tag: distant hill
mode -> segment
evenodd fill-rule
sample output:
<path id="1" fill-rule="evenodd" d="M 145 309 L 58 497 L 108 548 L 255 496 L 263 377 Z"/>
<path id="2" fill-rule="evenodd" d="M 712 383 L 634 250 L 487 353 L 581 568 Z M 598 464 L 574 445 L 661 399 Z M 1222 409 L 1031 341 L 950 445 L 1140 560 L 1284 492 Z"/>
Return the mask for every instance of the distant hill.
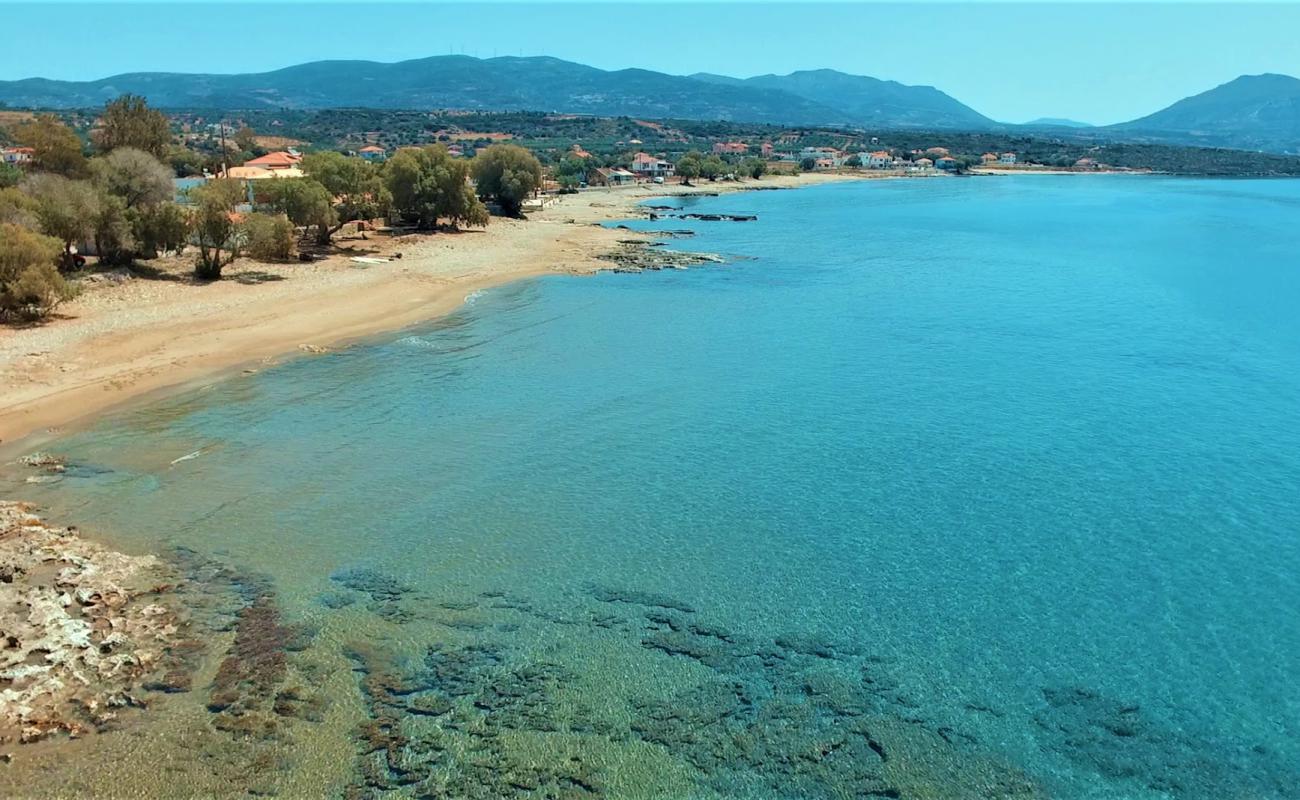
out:
<path id="1" fill-rule="evenodd" d="M 1264 74 L 1238 78 L 1208 91 L 1183 99 L 1160 111 L 1130 122 L 1109 126 L 1104 130 L 1133 138 L 1152 141 L 1292 153 L 1300 153 L 1300 80 L 1286 75 Z"/>
<path id="2" fill-rule="evenodd" d="M 265 73 L 233 75 L 162 73 L 131 73 L 89 82 L 71 82 L 40 79 L 0 82 L 0 100 L 12 106 L 65 108 L 98 106 L 124 92 L 144 95 L 153 106 L 228 108 L 280 107 L 304 109 L 339 107 L 405 108 L 453 108 L 475 110 L 531 110 L 590 114 L 737 120 L 779 123 L 830 123 L 842 121 L 842 113 L 805 99 L 757 87 L 724 87 L 646 70 L 607 71 L 548 57 L 478 59 L 454 54 L 388 64 L 368 61 L 319 61 Z"/>
<path id="3" fill-rule="evenodd" d="M 299 109 L 358 107 L 418 109 L 530 110 L 603 115 L 799 124 L 944 128 L 985 127 L 990 121 L 939 91 L 824 70 L 742 80 L 713 76 L 685 77 L 638 69 L 607 71 L 549 57 L 479 59 L 467 56 L 439 56 L 389 64 L 366 61 L 319 61 L 264 73 L 232 75 L 164 73 L 133 73 L 87 82 L 56 81 L 38 78 L 0 83 L 0 100 L 16 107 L 72 108 L 98 106 L 123 93 L 143 94 L 155 107 L 224 108 L 281 107 Z"/>
<path id="4" fill-rule="evenodd" d="M 1022 124 L 1026 127 L 1053 127 L 1076 128 L 1089 128 L 1094 127 L 1092 124 L 1063 118 L 1055 118 L 1045 117 L 1032 120 Z"/>
<path id="5" fill-rule="evenodd" d="M 846 119 L 866 127 L 907 127 L 933 129 L 983 130 L 999 126 L 996 122 L 982 115 L 939 90 L 928 86 L 913 86 L 825 69 L 792 72 L 787 75 L 765 75 L 744 79 L 705 73 L 691 75 L 698 80 L 733 87 L 753 87 L 782 91 L 843 112 Z"/>

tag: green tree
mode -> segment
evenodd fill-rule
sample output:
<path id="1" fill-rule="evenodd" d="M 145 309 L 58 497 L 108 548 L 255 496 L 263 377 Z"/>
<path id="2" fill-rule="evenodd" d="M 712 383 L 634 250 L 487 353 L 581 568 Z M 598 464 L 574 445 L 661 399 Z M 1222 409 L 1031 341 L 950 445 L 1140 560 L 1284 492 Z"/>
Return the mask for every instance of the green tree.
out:
<path id="1" fill-rule="evenodd" d="M 245 151 L 255 151 L 260 149 L 257 143 L 255 133 L 251 127 L 245 126 L 236 132 L 233 138 L 240 150 Z"/>
<path id="2" fill-rule="evenodd" d="M 813 171 L 816 167 L 816 160 L 811 157 L 804 157 L 799 163 L 800 168 L 804 171 Z"/>
<path id="3" fill-rule="evenodd" d="M 845 166 L 856 168 L 862 166 L 862 162 L 859 155 L 856 154 L 849 157 L 845 162 Z"/>
<path id="4" fill-rule="evenodd" d="M 183 250 L 188 238 L 189 230 L 189 218 L 185 211 L 175 203 L 168 202 L 149 206 L 144 206 L 133 210 L 131 215 L 132 233 L 138 253 L 145 258 L 154 258 L 161 253 L 174 252 L 179 254 Z"/>
<path id="5" fill-rule="evenodd" d="M 31 177 L 25 185 L 28 193 L 35 202 L 35 214 L 42 232 L 63 243 L 63 267 L 70 270 L 74 263 L 73 245 L 92 238 L 99 215 L 100 195 L 89 181 L 75 181 L 56 174 L 38 174 Z"/>
<path id="6" fill-rule="evenodd" d="M 149 153 L 129 147 L 119 147 L 105 156 L 92 159 L 89 165 L 96 184 L 102 191 L 121 199 L 128 209 L 169 201 L 174 195 L 173 173 L 171 169 Z"/>
<path id="7" fill-rule="evenodd" d="M 494 199 L 507 216 L 520 216 L 523 201 L 542 186 L 542 168 L 537 158 L 525 148 L 509 144 L 495 144 L 479 152 L 472 161 L 471 170 L 480 197 Z"/>
<path id="8" fill-rule="evenodd" d="M 710 155 L 700 160 L 700 176 L 712 181 L 718 180 L 717 178 L 730 172 L 729 166 L 717 155 Z"/>
<path id="9" fill-rule="evenodd" d="M 185 147 L 173 144 L 168 150 L 165 160 L 177 177 L 186 177 L 202 175 L 206 161 L 205 157 L 201 154 Z"/>
<path id="10" fill-rule="evenodd" d="M 190 198 L 195 202 L 191 226 L 199 252 L 196 268 L 196 277 L 202 280 L 220 280 L 223 267 L 237 255 L 237 239 L 238 227 L 236 223 L 235 209 L 245 198 L 244 188 L 241 182 L 231 179 L 216 179 L 194 189 Z M 223 250 L 228 257 L 223 257 Z"/>
<path id="11" fill-rule="evenodd" d="M 761 159 L 752 157 L 744 160 L 741 165 L 741 172 L 746 175 L 754 179 L 759 179 L 767 172 L 768 168 L 767 163 Z"/>
<path id="12" fill-rule="evenodd" d="M 330 194 L 322 184 L 312 178 L 285 178 L 259 181 L 256 190 L 258 202 L 287 217 L 291 224 L 306 228 L 317 227 L 317 242 L 328 243 L 337 218 Z"/>
<path id="13" fill-rule="evenodd" d="M 681 178 L 684 185 L 689 185 L 693 179 L 700 177 L 701 173 L 701 164 L 702 158 L 701 154 L 695 151 L 690 151 L 683 156 L 678 162 L 675 169 L 676 174 Z"/>
<path id="14" fill-rule="evenodd" d="M 414 222 L 423 229 L 435 229 L 439 219 L 476 226 L 487 225 L 488 212 L 469 184 L 469 165 L 465 160 L 452 158 L 442 144 L 400 149 L 384 166 L 384 181 L 392 201 L 393 210 L 401 217 Z"/>
<path id="15" fill-rule="evenodd" d="M 16 126 L 13 137 L 20 145 L 33 148 L 33 165 L 39 170 L 73 178 L 80 178 L 86 174 L 87 164 L 81 140 L 74 131 L 62 123 L 54 114 L 40 114 L 34 119 Z"/>
<path id="16" fill-rule="evenodd" d="M 0 189 L 16 186 L 21 180 L 23 176 L 22 170 L 15 166 L 7 163 L 0 163 Z"/>
<path id="17" fill-rule="evenodd" d="M 0 223 L 7 223 L 32 228 L 37 227 L 39 223 L 35 213 L 36 204 L 33 198 L 18 188 L 14 187 L 0 188 Z"/>
<path id="18" fill-rule="evenodd" d="M 352 221 L 373 219 L 387 213 L 391 197 L 375 165 L 361 158 L 345 156 L 339 152 L 327 151 L 308 155 L 303 158 L 301 167 L 305 174 L 325 187 L 333 202 L 336 219 L 331 228 L 319 228 L 318 241 L 323 244 L 344 225 Z"/>
<path id="19" fill-rule="evenodd" d="M 243 225 L 243 233 L 246 240 L 245 250 L 251 257 L 260 261 L 281 262 L 291 260 L 294 252 L 294 224 L 283 214 L 250 213 Z"/>
<path id="20" fill-rule="evenodd" d="M 101 151 L 107 152 L 122 147 L 129 147 L 144 151 L 160 159 L 166 155 L 172 138 L 169 121 L 161 111 L 149 108 L 144 98 L 135 95 L 125 94 L 106 104 L 100 121 L 101 125 L 95 137 L 96 144 Z"/>
<path id="21" fill-rule="evenodd" d="M 96 201 L 94 215 L 91 222 L 91 235 L 96 255 L 102 265 L 117 265 L 129 263 L 133 257 L 135 244 L 132 231 L 132 226 L 125 201 L 121 198 L 101 191 Z"/>
<path id="22" fill-rule="evenodd" d="M 26 319 L 43 317 L 73 293 L 58 272 L 55 265 L 62 249 L 59 240 L 10 223 L 0 223 L 0 318 Z"/>

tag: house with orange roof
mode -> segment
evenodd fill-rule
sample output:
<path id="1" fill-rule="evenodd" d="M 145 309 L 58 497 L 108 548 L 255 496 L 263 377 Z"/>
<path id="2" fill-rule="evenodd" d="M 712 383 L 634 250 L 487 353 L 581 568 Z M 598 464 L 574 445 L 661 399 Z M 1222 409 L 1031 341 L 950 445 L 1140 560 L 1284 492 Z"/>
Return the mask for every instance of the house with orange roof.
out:
<path id="1" fill-rule="evenodd" d="M 984 164 L 996 163 L 999 159 L 999 155 L 994 153 L 986 153 L 982 155 L 981 159 Z"/>
<path id="2" fill-rule="evenodd" d="M 661 177 L 666 178 L 674 175 L 674 165 L 667 161 L 643 152 L 639 152 L 633 155 L 631 170 L 636 176 L 651 178 Z"/>
<path id="3" fill-rule="evenodd" d="M 893 161 L 891 154 L 887 151 L 883 150 L 862 154 L 858 157 L 863 167 L 874 169 L 884 169 L 890 167 Z"/>
<path id="4" fill-rule="evenodd" d="M 29 163 L 34 158 L 34 149 L 29 147 L 8 147 L 0 150 L 0 158 L 4 163 L 13 165 L 25 163 Z"/>
<path id="5" fill-rule="evenodd" d="M 748 145 L 742 142 L 715 142 L 712 146 L 712 153 L 720 155 L 746 155 L 749 150 Z"/>
<path id="6" fill-rule="evenodd" d="M 301 160 L 301 156 L 287 151 L 275 151 L 248 161 L 242 166 L 262 168 L 269 170 L 283 170 L 296 168 Z"/>
<path id="7" fill-rule="evenodd" d="M 573 157 L 584 159 L 592 157 L 591 153 L 587 151 L 579 144 L 575 143 L 571 147 Z"/>
<path id="8" fill-rule="evenodd" d="M 358 154 L 362 159 L 373 162 L 378 161 L 382 161 L 386 159 L 386 149 L 378 145 L 371 144 L 363 147 L 358 150 Z"/>

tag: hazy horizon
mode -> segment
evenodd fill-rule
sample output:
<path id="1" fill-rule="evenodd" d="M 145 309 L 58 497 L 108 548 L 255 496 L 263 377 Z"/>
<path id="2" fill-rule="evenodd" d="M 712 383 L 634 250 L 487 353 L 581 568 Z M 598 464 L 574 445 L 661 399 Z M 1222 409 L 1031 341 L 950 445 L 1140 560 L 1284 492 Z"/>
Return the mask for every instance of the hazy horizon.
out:
<path id="1" fill-rule="evenodd" d="M 5 8 L 13 30 L 36 30 L 50 14 L 102 35 L 77 40 L 68 57 L 52 57 L 52 35 L 15 37 L 0 54 L 0 81 L 36 77 L 66 80 L 93 80 L 127 72 L 262 72 L 320 59 L 362 59 L 389 62 L 452 53 L 488 58 L 499 55 L 547 55 L 606 69 L 641 68 L 682 75 L 704 71 L 742 77 L 823 68 L 938 88 L 992 119 L 1016 123 L 1049 116 L 1102 125 L 1137 118 L 1245 74 L 1278 73 L 1300 76 L 1300 52 L 1291 33 L 1300 28 L 1300 5 L 1267 4 L 973 3 L 714 3 L 710 4 L 566 3 L 463 4 L 221 3 L 138 4 L 102 3 L 12 4 Z M 310 35 L 295 35 L 295 26 L 306 24 Z M 420 33 L 395 38 L 394 30 Z"/>

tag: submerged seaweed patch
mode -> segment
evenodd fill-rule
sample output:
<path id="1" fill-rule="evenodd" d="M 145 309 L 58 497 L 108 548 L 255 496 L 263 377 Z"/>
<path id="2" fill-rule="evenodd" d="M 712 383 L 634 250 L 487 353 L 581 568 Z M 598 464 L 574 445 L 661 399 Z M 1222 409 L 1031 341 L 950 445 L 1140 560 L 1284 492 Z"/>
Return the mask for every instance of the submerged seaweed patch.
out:
<path id="1" fill-rule="evenodd" d="M 1275 754 L 1263 748 L 1236 741 L 1216 743 L 1199 739 L 1137 704 L 1123 702 L 1084 687 L 1055 687 L 1042 690 L 1046 706 L 1033 717 L 1043 747 L 1060 753 L 1077 764 L 1112 779 L 1131 780 L 1151 790 L 1190 800 L 1215 800 L 1228 797 L 1274 798 L 1300 798 L 1300 768 L 1286 766 Z"/>
<path id="2" fill-rule="evenodd" d="M 644 607 L 639 623 L 596 610 L 559 616 L 503 592 L 484 595 L 499 614 L 522 615 L 541 625 L 588 625 L 593 634 L 622 636 L 628 647 L 696 662 L 706 670 L 698 681 L 666 696 L 632 684 L 624 687 L 622 711 L 597 713 L 584 704 L 580 676 L 564 665 L 486 640 L 430 643 L 415 662 L 366 643 L 350 649 L 369 716 L 357 733 L 357 767 L 350 797 L 370 797 L 397 790 L 416 797 L 552 798 L 606 795 L 615 779 L 603 767 L 612 753 L 632 753 L 648 746 L 680 766 L 699 791 L 708 795 L 794 798 L 1037 797 L 1041 793 L 1027 777 L 976 748 L 974 737 L 916 716 L 880 660 L 826 636 L 778 635 L 768 639 L 751 638 L 701 618 L 692 606 L 660 594 L 603 589 L 591 592 L 598 602 Z"/>

